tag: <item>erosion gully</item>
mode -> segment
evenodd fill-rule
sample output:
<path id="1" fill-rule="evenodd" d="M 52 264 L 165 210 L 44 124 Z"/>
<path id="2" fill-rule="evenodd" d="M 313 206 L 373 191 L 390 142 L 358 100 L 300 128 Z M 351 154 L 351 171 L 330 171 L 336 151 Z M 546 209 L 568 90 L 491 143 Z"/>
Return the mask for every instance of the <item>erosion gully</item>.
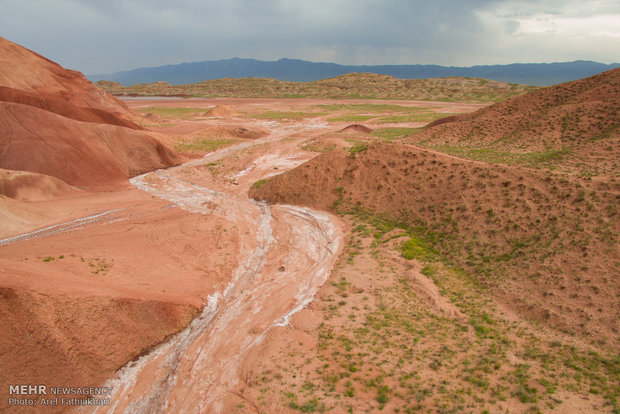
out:
<path id="1" fill-rule="evenodd" d="M 325 281 L 339 253 L 342 242 L 342 234 L 334 218 L 327 214 L 305 208 L 285 205 L 270 206 L 250 199 L 236 192 L 216 191 L 185 180 L 174 174 L 177 170 L 220 160 L 248 146 L 268 142 L 276 142 L 290 130 L 277 130 L 266 138 L 227 148 L 175 168 L 150 173 L 131 179 L 132 184 L 156 197 L 170 201 L 194 214 L 213 214 L 235 224 L 246 235 L 241 238 L 238 266 L 227 287 L 205 298 L 203 311 L 188 327 L 145 355 L 121 368 L 106 385 L 113 388 L 109 406 L 99 407 L 97 412 L 174 413 L 217 413 L 223 411 L 225 397 L 238 384 L 240 366 L 252 348 L 261 342 L 271 328 L 288 325 L 291 316 L 310 302 L 318 289 Z M 307 124 L 297 126 L 297 131 L 318 127 Z M 272 155 L 269 161 L 278 164 L 278 154 Z M 250 166 L 237 175 L 249 171 Z"/>

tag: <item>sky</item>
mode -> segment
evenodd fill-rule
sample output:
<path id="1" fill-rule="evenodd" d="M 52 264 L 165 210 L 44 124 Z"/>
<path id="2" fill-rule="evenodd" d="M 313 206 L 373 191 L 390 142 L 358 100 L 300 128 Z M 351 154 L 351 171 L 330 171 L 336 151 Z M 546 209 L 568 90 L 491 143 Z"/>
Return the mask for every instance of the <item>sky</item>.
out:
<path id="1" fill-rule="evenodd" d="M 606 63 L 620 62 L 620 0 L 293 0 L 0 0 L 0 35 L 37 52 L 67 67 L 88 74 L 102 74 L 142 67 L 238 57 L 271 60 L 286 58 L 345 64 L 435 64 L 452 66 L 590 60 Z"/>

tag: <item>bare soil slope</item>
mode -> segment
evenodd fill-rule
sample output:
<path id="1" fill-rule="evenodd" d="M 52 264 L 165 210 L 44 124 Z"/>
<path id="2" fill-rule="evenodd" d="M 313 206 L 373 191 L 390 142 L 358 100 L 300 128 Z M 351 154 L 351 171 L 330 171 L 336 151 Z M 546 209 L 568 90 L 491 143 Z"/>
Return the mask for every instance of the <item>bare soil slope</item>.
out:
<path id="1" fill-rule="evenodd" d="M 0 100 L 25 104 L 34 106 L 82 121 L 84 117 L 96 118 L 103 115 L 106 123 L 140 128 L 131 122 L 128 109 L 122 102 L 98 88 L 89 81 L 79 72 L 66 69 L 54 62 L 42 56 L 8 40 L 0 37 Z M 110 122 L 114 117 L 116 122 Z"/>
<path id="2" fill-rule="evenodd" d="M 97 185 L 105 182 L 123 179 L 148 171 L 180 163 L 182 159 L 151 136 L 138 130 L 143 129 L 129 120 L 134 116 L 124 104 L 96 87 L 78 72 L 67 70 L 35 53 L 0 37 L 0 135 L 4 138 L 0 144 L 0 167 L 13 170 L 21 170 L 54 176 L 72 185 Z"/>
<path id="3" fill-rule="evenodd" d="M 6 197 L 9 197 L 19 201 L 39 201 L 71 196 L 79 194 L 81 190 L 71 186 L 60 180 L 54 177 L 50 176 L 22 171 L 17 171 L 0 169 L 0 194 Z"/>
<path id="4" fill-rule="evenodd" d="M 33 107 L 14 103 L 0 102 L 0 134 L 7 139 L 0 142 L 0 167 L 7 169 L 29 171 L 54 176 L 72 185 L 94 185 L 117 180 L 122 180 L 157 168 L 161 168 L 180 163 L 181 158 L 154 138 L 146 134 L 129 128 L 70 120 L 59 115 Z"/>

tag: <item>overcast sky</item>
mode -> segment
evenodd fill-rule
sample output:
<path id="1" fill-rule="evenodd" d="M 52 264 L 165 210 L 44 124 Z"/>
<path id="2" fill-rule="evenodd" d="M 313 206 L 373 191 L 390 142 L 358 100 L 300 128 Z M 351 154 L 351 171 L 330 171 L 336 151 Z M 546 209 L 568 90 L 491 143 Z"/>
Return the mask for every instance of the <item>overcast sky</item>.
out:
<path id="1" fill-rule="evenodd" d="M 434 64 L 461 66 L 523 62 L 545 62 L 587 60 L 611 63 L 620 61 L 620 0 L 248 0 L 0 0 L 0 35 L 31 49 L 65 66 L 89 74 L 107 73 L 141 67 L 237 57 L 277 60 L 283 57 L 347 64 Z"/>

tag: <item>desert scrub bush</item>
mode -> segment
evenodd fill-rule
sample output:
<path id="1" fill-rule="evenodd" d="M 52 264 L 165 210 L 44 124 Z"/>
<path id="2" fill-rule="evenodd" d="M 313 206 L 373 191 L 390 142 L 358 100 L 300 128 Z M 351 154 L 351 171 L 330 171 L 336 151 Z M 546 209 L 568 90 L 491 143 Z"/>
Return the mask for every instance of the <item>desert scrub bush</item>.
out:
<path id="1" fill-rule="evenodd" d="M 355 157 L 355 155 L 366 150 L 368 146 L 368 143 L 363 141 L 352 140 L 353 146 L 348 149 L 349 153 L 351 157 Z"/>
<path id="2" fill-rule="evenodd" d="M 300 148 L 304 151 L 319 152 L 319 153 L 328 152 L 332 151 L 336 149 L 336 145 L 335 144 L 331 144 L 321 145 L 314 140 L 304 143 L 304 145 Z"/>
<path id="3" fill-rule="evenodd" d="M 197 115 L 204 113 L 208 109 L 200 108 L 193 108 L 171 107 L 147 107 L 149 108 L 137 109 L 142 113 L 146 114 L 150 113 L 166 117 L 172 117 L 185 120 L 190 119 Z"/>
<path id="4" fill-rule="evenodd" d="M 388 396 L 389 390 L 388 386 L 384 385 L 382 385 L 377 388 L 377 395 L 376 399 L 379 403 L 381 408 L 389 401 L 389 397 Z"/>
<path id="5" fill-rule="evenodd" d="M 265 183 L 269 181 L 269 179 L 261 179 L 252 184 L 251 188 L 253 189 L 257 189 L 259 188 Z"/>
<path id="6" fill-rule="evenodd" d="M 421 143 L 421 145 L 447 154 L 467 159 L 492 163 L 527 166 L 539 168 L 542 167 L 547 167 L 555 162 L 560 161 L 571 151 L 567 149 L 525 153 L 518 153 L 503 151 L 492 148 L 483 148 L 470 146 L 444 145 L 432 145 Z"/>
<path id="7" fill-rule="evenodd" d="M 435 260 L 437 257 L 437 253 L 421 235 L 412 234 L 409 240 L 403 243 L 401 248 L 402 256 L 409 260 L 416 259 L 426 261 Z"/>
<path id="8" fill-rule="evenodd" d="M 371 135 L 380 138 L 385 142 L 389 142 L 412 135 L 420 131 L 423 128 L 413 128 L 397 127 L 392 128 L 380 128 L 375 130 L 371 132 Z"/>

